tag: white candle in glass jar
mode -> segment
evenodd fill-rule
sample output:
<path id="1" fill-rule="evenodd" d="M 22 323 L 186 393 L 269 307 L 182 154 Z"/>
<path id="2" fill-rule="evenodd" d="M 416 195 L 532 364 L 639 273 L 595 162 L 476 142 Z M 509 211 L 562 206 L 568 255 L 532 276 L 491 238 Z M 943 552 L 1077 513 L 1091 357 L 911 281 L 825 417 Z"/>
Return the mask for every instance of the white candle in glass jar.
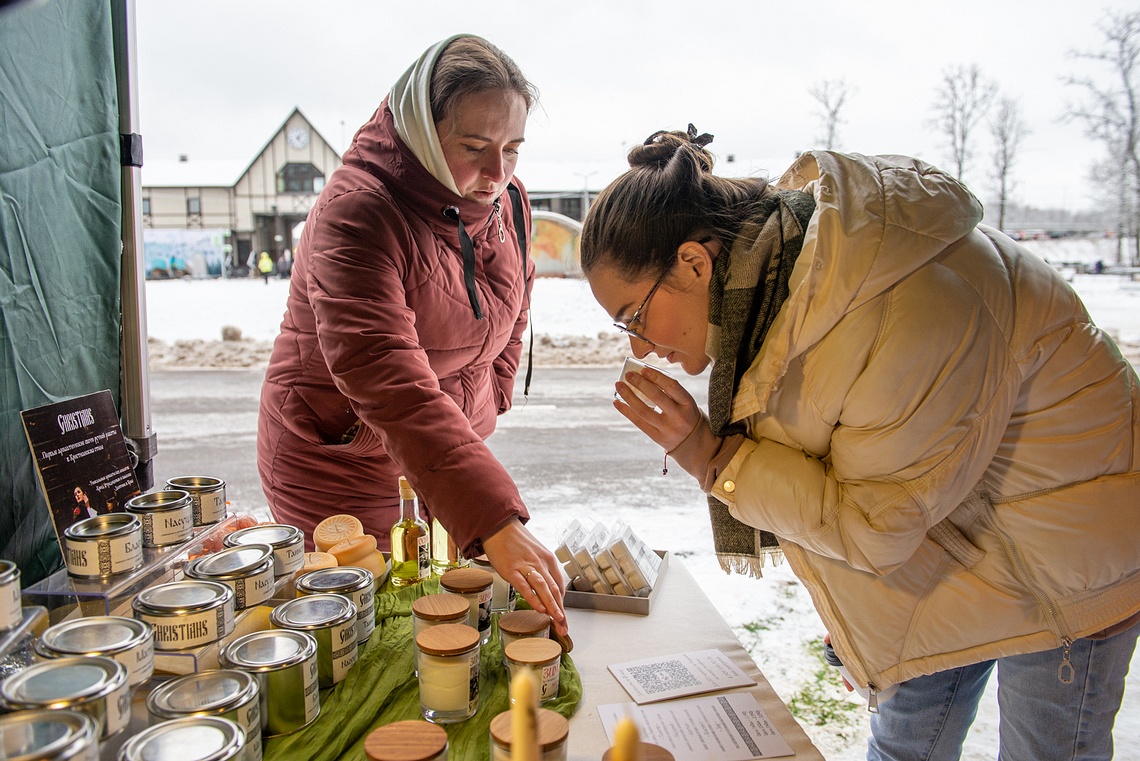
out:
<path id="1" fill-rule="evenodd" d="M 437 723 L 449 723 L 462 721 L 474 715 L 478 704 L 479 682 L 479 654 L 480 636 L 478 630 L 464 624 L 442 624 L 422 630 L 416 637 L 416 656 L 421 712 L 425 719 Z"/>

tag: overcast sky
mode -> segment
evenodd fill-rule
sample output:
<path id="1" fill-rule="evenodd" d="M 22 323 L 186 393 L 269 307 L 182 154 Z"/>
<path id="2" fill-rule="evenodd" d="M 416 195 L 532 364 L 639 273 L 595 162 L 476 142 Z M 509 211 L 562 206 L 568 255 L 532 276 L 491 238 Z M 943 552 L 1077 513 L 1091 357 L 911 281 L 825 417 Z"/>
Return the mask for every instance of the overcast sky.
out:
<path id="1" fill-rule="evenodd" d="M 1087 168 L 1100 152 L 1078 125 L 1059 122 L 1066 105 L 1081 93 L 1060 83 L 1063 75 L 1088 74 L 1107 81 L 1107 71 L 1067 54 L 1102 49 L 1104 10 L 1140 10 L 1140 2 L 1052 0 L 832 0 L 796 2 L 761 0 L 612 0 L 464 2 L 460 0 L 194 0 L 136 0 L 140 119 L 146 158 L 250 160 L 296 105 L 335 148 L 341 151 L 408 65 L 433 42 L 460 31 L 480 34 L 507 51 L 541 91 L 540 106 L 531 117 L 518 173 L 525 183 L 527 161 L 622 162 L 628 145 L 661 128 L 683 128 L 689 122 L 717 137 L 711 148 L 720 158 L 735 153 L 738 168 L 778 177 L 800 151 L 818 147 L 822 128 L 810 87 L 826 79 L 845 79 L 852 89 L 839 131 L 840 150 L 864 153 L 904 153 L 950 167 L 943 137 L 929 124 L 942 74 L 950 67 L 975 64 L 1007 94 L 1018 99 L 1030 130 L 1015 169 L 1015 200 L 1037 206 L 1079 209 L 1093 206 Z M 991 199 L 989 128 L 977 134 L 977 156 L 964 178 L 983 200 Z M 600 186 L 604 172 L 582 180 Z"/>

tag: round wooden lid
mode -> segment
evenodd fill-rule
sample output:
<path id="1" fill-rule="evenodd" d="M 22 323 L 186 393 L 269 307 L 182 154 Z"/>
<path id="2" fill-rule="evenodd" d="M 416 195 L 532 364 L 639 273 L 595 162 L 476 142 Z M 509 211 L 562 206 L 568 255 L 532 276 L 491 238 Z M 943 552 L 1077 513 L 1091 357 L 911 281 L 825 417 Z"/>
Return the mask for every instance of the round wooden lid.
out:
<path id="1" fill-rule="evenodd" d="M 470 609 L 470 604 L 467 599 L 459 595 L 450 593 L 439 593 L 422 596 L 413 602 L 413 611 L 415 615 L 423 619 L 433 621 L 445 621 L 466 618 Z"/>
<path id="2" fill-rule="evenodd" d="M 508 661 L 518 664 L 535 666 L 549 662 L 561 656 L 563 648 L 556 642 L 546 638 L 529 637 L 511 642 L 505 649 L 504 654 Z"/>
<path id="3" fill-rule="evenodd" d="M 501 614 L 498 626 L 502 632 L 518 636 L 534 635 L 551 624 L 551 619 L 548 615 L 532 610 L 518 610 Z"/>
<path id="4" fill-rule="evenodd" d="M 421 720 L 405 720 L 382 726 L 371 732 L 366 738 L 364 744 L 365 753 L 370 761 L 428 761 L 447 749 L 448 737 L 443 727 Z"/>
<path id="5" fill-rule="evenodd" d="M 468 594 L 481 591 L 493 585 L 493 575 L 489 572 L 476 568 L 469 567 L 447 570 L 440 578 L 441 586 L 450 592 Z"/>
<path id="6" fill-rule="evenodd" d="M 465 624 L 440 624 L 425 629 L 418 634 L 415 639 L 419 649 L 430 655 L 444 656 L 461 654 L 479 645 L 480 635 L 478 630 Z"/>
<path id="7" fill-rule="evenodd" d="M 539 708 L 536 715 L 537 721 L 537 739 L 541 749 L 545 751 L 558 746 L 566 741 L 569 731 L 569 723 L 566 718 L 551 710 Z M 490 734 L 494 741 L 508 749 L 511 748 L 513 733 L 510 710 L 499 713 L 490 721 Z"/>
<path id="8" fill-rule="evenodd" d="M 674 757 L 670 751 L 658 745 L 644 742 L 640 742 L 637 757 L 639 761 L 673 761 Z M 605 751 L 602 757 L 602 761 L 612 761 L 613 755 L 613 746 Z"/>

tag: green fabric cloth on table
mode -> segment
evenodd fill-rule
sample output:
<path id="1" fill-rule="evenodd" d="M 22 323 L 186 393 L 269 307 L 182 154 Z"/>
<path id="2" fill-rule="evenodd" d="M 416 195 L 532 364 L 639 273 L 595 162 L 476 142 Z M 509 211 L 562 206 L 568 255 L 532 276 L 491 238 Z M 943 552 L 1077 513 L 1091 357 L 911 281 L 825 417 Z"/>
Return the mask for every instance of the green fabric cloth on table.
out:
<path id="1" fill-rule="evenodd" d="M 326 761 L 337 759 L 365 760 L 364 739 L 374 728 L 397 721 L 420 718 L 418 684 L 414 674 L 414 649 L 411 611 L 414 600 L 424 595 L 440 592 L 438 577 L 396 592 L 388 584 L 376 597 L 376 629 L 358 656 L 358 660 L 341 683 L 320 693 L 320 716 L 309 726 L 290 735 L 265 739 L 264 761 L 292 761 L 299 759 Z M 489 725 L 494 716 L 508 709 L 509 679 L 502 662 L 500 640 L 495 632 L 488 643 L 481 647 L 481 677 L 478 709 L 474 717 L 464 722 L 445 726 L 449 737 L 449 757 L 455 761 L 489 761 Z M 581 678 L 569 655 L 562 655 L 559 697 L 542 707 L 570 718 L 583 697 Z"/>

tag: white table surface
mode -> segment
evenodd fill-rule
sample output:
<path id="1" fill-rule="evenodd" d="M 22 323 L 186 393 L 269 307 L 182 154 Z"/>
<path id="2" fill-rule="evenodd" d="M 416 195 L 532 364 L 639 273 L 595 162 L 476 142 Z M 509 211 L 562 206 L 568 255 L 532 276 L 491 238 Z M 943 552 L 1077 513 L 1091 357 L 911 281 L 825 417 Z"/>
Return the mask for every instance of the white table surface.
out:
<path id="1" fill-rule="evenodd" d="M 662 655 L 711 649 L 720 649 L 742 670 L 757 682 L 756 687 L 732 689 L 724 692 L 751 692 L 775 727 L 796 753 L 792 756 L 783 757 L 800 761 L 823 758 L 772 688 L 726 622 L 678 558 L 670 556 L 668 566 L 648 616 L 569 608 L 567 613 L 574 649 L 571 655 L 581 675 L 584 693 L 579 709 L 570 722 L 569 758 L 573 761 L 599 761 L 609 744 L 596 706 L 633 701 L 608 669 L 609 665 Z"/>

